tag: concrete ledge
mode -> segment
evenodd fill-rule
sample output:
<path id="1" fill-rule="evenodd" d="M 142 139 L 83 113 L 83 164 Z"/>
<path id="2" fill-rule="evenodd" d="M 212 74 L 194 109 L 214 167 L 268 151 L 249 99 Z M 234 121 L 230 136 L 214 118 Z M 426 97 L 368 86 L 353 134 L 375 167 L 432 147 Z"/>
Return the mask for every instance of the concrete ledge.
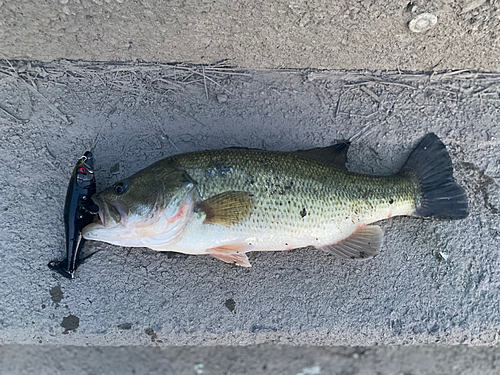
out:
<path id="1" fill-rule="evenodd" d="M 0 346 L 0 360 L 2 364 L 2 374 L 11 375 L 64 375 L 69 373 L 75 375 L 88 375 L 100 373 L 123 375 L 127 374 L 206 375 L 236 374 L 241 375 L 337 375 L 354 374 L 358 375 L 385 374 L 435 375 L 452 373 L 474 375 L 489 375 L 497 374 L 500 361 L 497 348 L 472 348 L 464 346 L 444 347 L 429 346 L 403 347 L 378 347 L 374 348 L 352 347 L 298 347 L 263 345 L 252 347 L 170 347 L 166 348 L 140 347 L 88 347 L 20 346 Z"/>
<path id="2" fill-rule="evenodd" d="M 489 1 L 466 2 L 457 0 L 429 1 L 378 1 L 364 0 L 355 2 L 315 0 L 311 1 L 211 1 L 193 0 L 172 2 L 133 0 L 105 1 L 95 0 L 43 2 L 33 0 L 20 2 L 0 1 L 0 49 L 3 58 L 52 61 L 60 58 L 104 61 L 147 61 L 209 63 L 228 58 L 232 64 L 248 68 L 392 69 L 420 71 L 451 69 L 472 69 L 500 71 L 500 40 L 498 33 L 500 8 Z M 438 20 L 434 28 L 423 33 L 412 33 L 407 23 L 425 11 L 434 14 Z"/>
<path id="3" fill-rule="evenodd" d="M 423 343 L 487 345 L 498 344 L 500 324 L 499 287 L 500 193 L 498 189 L 500 128 L 499 75 L 468 72 L 452 72 L 430 75 L 359 72 L 239 72 L 221 67 L 172 67 L 157 65 L 119 65 L 67 62 L 44 64 L 22 63 L 0 65 L 0 114 L 2 166 L 0 176 L 2 191 L 0 239 L 0 343 L 88 345 L 244 345 L 266 342 L 317 345 L 419 344 Z M 87 251 L 100 251 L 79 269 L 77 280 L 69 281 L 49 271 L 47 261 L 61 256 L 64 252 L 62 210 L 66 186 L 73 163 L 86 148 L 95 151 L 99 189 L 161 158 L 178 152 L 235 146 L 290 150 L 326 145 L 336 139 L 353 138 L 348 157 L 350 170 L 387 175 L 400 166 L 414 145 L 426 132 L 436 132 L 448 147 L 456 167 L 455 177 L 469 193 L 471 213 L 468 219 L 449 223 L 397 217 L 382 223 L 386 238 L 381 254 L 373 260 L 355 263 L 341 261 L 319 251 L 305 250 L 251 254 L 252 269 L 234 268 L 209 257 L 157 253 L 146 249 L 128 249 L 91 242 Z M 446 262 L 436 259 L 439 251 L 450 255 Z"/>

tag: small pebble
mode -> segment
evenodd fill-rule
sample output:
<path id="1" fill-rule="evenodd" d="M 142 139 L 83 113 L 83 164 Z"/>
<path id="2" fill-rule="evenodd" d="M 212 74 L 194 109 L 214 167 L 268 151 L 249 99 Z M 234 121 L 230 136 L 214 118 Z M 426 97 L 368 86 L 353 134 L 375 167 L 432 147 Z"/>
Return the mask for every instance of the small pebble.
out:
<path id="1" fill-rule="evenodd" d="M 227 102 L 228 98 L 228 96 L 224 94 L 218 94 L 217 97 L 217 99 L 219 103 L 223 103 Z"/>
<path id="2" fill-rule="evenodd" d="M 69 0 L 59 0 L 60 3 L 64 5 L 65 4 L 67 4 Z"/>
<path id="3" fill-rule="evenodd" d="M 417 33 L 422 33 L 429 30 L 434 27 L 437 23 L 437 16 L 433 14 L 429 13 L 421 13 L 414 18 L 410 21 L 408 26 L 411 31 Z"/>
<path id="4" fill-rule="evenodd" d="M 71 14 L 70 13 L 70 10 L 68 6 L 64 6 L 62 10 L 63 13 L 67 15 Z"/>
<path id="5" fill-rule="evenodd" d="M 118 174 L 120 170 L 120 165 L 121 164 L 117 163 L 116 164 L 112 166 L 110 170 L 111 174 Z"/>
<path id="6" fill-rule="evenodd" d="M 449 258 L 449 254 L 443 252 L 439 252 L 438 254 L 439 258 L 443 261 L 445 261 Z"/>

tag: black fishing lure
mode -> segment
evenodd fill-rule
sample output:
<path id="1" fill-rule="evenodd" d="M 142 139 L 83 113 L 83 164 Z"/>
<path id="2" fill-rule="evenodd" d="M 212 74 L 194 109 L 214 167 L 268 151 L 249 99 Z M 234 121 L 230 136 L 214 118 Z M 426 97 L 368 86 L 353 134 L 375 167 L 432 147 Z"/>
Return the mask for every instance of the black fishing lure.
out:
<path id="1" fill-rule="evenodd" d="M 81 232 L 84 227 L 92 222 L 99 209 L 97 205 L 92 202 L 91 196 L 96 193 L 96 181 L 93 169 L 93 157 L 91 152 L 87 151 L 82 158 L 80 158 L 76 164 L 68 186 L 64 209 L 64 215 L 66 242 L 66 258 L 61 261 L 54 260 L 49 263 L 49 267 L 66 277 L 73 279 L 77 268 L 80 263 L 80 251 L 85 241 L 82 236 Z"/>

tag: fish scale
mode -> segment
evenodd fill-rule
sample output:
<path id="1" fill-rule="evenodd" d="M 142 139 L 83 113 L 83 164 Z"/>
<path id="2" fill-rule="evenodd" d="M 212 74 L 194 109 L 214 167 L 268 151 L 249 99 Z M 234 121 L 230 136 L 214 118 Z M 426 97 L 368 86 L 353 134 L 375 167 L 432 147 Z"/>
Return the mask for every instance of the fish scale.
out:
<path id="1" fill-rule="evenodd" d="M 253 194 L 254 208 L 243 222 L 225 232 L 229 242 L 234 238 L 248 237 L 251 242 L 260 244 L 255 250 L 275 250 L 295 246 L 322 246 L 336 242 L 350 234 L 358 226 L 387 218 L 391 214 L 410 214 L 415 208 L 416 185 L 407 179 L 399 176 L 379 177 L 339 171 L 335 168 L 316 161 L 284 153 L 247 150 L 216 150 L 193 153 L 182 154 L 164 162 L 174 163 L 186 171 L 197 183 L 201 196 L 205 199 L 226 191 L 245 191 Z M 307 242 L 287 241 L 282 239 L 288 236 L 299 240 L 303 238 Z"/>

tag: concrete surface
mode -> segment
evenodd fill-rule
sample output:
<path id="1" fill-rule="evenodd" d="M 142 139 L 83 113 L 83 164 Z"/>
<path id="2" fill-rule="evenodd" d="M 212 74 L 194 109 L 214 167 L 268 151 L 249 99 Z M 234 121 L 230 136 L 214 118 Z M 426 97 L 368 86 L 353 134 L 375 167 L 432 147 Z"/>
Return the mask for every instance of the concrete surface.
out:
<path id="1" fill-rule="evenodd" d="M 228 58 L 233 65 L 251 68 L 383 69 L 423 71 L 461 68 L 500 71 L 500 6 L 497 0 L 404 0 L 394 1 L 376 0 L 341 1 L 317 0 L 282 0 L 278 1 L 230 0 L 217 1 L 195 0 L 180 1 L 138 0 L 57 0 L 43 1 L 30 0 L 26 1 L 0 1 L 0 51 L 5 58 L 48 61 L 63 58 L 68 59 L 125 61 L 130 60 L 172 62 L 211 63 Z M 438 17 L 435 27 L 423 33 L 412 33 L 408 27 L 409 21 L 428 11 Z"/>
<path id="2" fill-rule="evenodd" d="M 500 339 L 500 263 L 498 246 L 500 238 L 500 152 L 500 75 L 469 72 L 448 72 L 429 75 L 338 71 L 240 72 L 219 65 L 214 67 L 80 63 L 63 62 L 40 65 L 4 61 L 0 66 L 0 195 L 0 343 L 7 344 L 123 345 L 243 345 L 265 343 L 322 345 L 447 344 L 496 345 Z M 384 175 L 399 168 L 417 141 L 427 132 L 436 132 L 447 145 L 456 168 L 455 176 L 469 194 L 471 214 L 466 220 L 451 222 L 428 221 L 412 218 L 395 218 L 382 222 L 386 241 L 378 258 L 356 263 L 342 261 L 320 251 L 306 250 L 250 254 L 252 269 L 235 268 L 210 257 L 158 253 L 145 249 L 130 249 L 89 242 L 87 252 L 100 251 L 80 268 L 76 280 L 68 281 L 48 269 L 47 262 L 64 254 L 62 211 L 66 185 L 74 162 L 87 148 L 94 151 L 99 189 L 172 153 L 232 146 L 258 147 L 270 150 L 291 150 L 327 145 L 336 139 L 351 139 L 353 143 L 348 155 L 350 170 Z M 439 251 L 449 255 L 447 262 L 438 260 Z"/>
<path id="3" fill-rule="evenodd" d="M 93 375 L 97 374 L 120 375 L 276 375 L 466 375 L 484 375 L 497 374 L 500 366 L 499 348 L 472 348 L 464 346 L 444 347 L 427 346 L 423 347 L 375 347 L 371 348 L 355 347 L 299 347 L 264 345 L 249 347 L 176 347 L 163 348 L 143 347 L 90 347 L 20 346 L 16 345 L 0 347 L 1 375 Z"/>

